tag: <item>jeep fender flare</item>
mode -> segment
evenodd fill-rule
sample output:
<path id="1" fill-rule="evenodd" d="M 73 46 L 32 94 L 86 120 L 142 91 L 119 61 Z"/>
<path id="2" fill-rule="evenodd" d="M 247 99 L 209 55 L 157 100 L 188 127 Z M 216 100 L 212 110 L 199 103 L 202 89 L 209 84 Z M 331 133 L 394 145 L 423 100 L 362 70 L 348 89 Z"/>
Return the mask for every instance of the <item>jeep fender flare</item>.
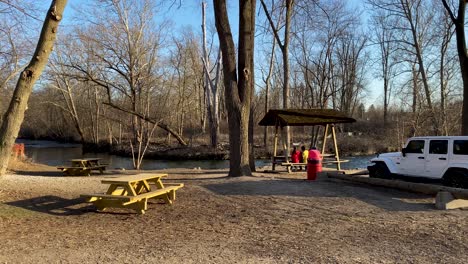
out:
<path id="1" fill-rule="evenodd" d="M 396 166 L 390 159 L 386 158 L 375 158 L 371 160 L 372 163 L 383 162 L 387 167 L 392 174 L 397 174 L 398 172 L 398 170 Z"/>

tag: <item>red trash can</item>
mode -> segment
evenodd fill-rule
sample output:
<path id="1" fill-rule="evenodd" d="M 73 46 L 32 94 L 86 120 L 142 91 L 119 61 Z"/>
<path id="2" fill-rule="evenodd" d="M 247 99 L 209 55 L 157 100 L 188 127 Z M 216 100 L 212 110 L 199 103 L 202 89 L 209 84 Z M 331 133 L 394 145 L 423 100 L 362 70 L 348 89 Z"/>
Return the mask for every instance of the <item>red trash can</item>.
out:
<path id="1" fill-rule="evenodd" d="M 321 155 L 319 151 L 315 149 L 310 149 L 309 152 L 307 162 L 307 180 L 316 180 L 318 173 L 322 171 L 322 160 Z"/>

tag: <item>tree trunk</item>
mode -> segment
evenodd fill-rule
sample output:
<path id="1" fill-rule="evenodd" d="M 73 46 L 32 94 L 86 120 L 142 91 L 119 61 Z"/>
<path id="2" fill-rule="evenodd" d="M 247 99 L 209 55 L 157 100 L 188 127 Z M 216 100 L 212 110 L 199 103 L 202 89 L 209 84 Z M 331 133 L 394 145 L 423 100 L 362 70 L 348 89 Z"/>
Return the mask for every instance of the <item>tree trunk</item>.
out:
<path id="1" fill-rule="evenodd" d="M 63 12 L 68 0 L 53 0 L 46 16 L 35 52 L 30 62 L 20 75 L 12 98 L 8 109 L 4 116 L 0 131 L 0 164 L 0 176 L 6 172 L 11 154 L 11 150 L 17 137 L 24 118 L 24 114 L 27 108 L 28 101 L 34 85 L 46 66 L 49 56 L 53 49 L 54 44 L 59 23 L 61 21 Z"/>
<path id="2" fill-rule="evenodd" d="M 389 87 L 389 82 L 387 77 L 385 75 L 384 80 L 384 111 L 383 116 L 384 126 L 384 130 L 387 126 L 388 122 L 388 99 L 389 93 L 388 95 Z"/>
<path id="3" fill-rule="evenodd" d="M 229 176 L 251 176 L 251 170 L 249 164 L 249 152 L 248 135 L 252 85 L 253 81 L 252 67 L 254 47 L 255 15 L 255 0 L 239 0 L 239 26 L 238 57 L 238 68 L 236 65 L 236 48 L 234 43 L 227 13 L 226 0 L 213 0 L 215 13 L 215 20 L 222 53 L 225 90 L 225 98 L 228 117 L 230 150 L 230 167 Z"/>
<path id="4" fill-rule="evenodd" d="M 417 110 L 417 100 L 419 92 L 418 81 L 418 74 L 415 68 L 415 64 L 413 62 L 412 69 L 412 76 L 413 88 L 412 95 L 413 93 L 412 104 L 412 111 L 413 115 L 415 115 Z"/>
<path id="5" fill-rule="evenodd" d="M 418 64 L 419 73 L 420 73 L 426 99 L 427 105 L 430 111 L 432 121 L 433 131 L 437 136 L 439 133 L 439 127 L 438 122 L 432 102 L 430 89 L 427 76 L 426 70 L 423 59 L 420 41 L 418 40 L 418 36 L 417 27 L 413 21 L 411 10 L 407 1 L 405 4 L 406 7 L 403 8 L 406 17 L 410 25 L 411 32 L 413 40 L 413 45 L 415 49 L 416 56 Z"/>
<path id="6" fill-rule="evenodd" d="M 269 95 L 270 89 L 271 79 L 273 72 L 275 57 L 276 38 L 273 37 L 273 41 L 272 45 L 271 54 L 269 65 L 269 68 L 267 77 L 265 81 L 266 88 L 265 93 L 265 115 L 268 111 L 269 105 Z M 268 151 L 268 143 L 267 145 L 268 137 L 268 126 L 264 126 L 264 146 Z"/>
<path id="7" fill-rule="evenodd" d="M 254 109 L 253 105 L 251 105 L 249 121 L 249 124 L 248 143 L 250 147 L 249 152 L 249 165 L 252 172 L 256 172 L 255 161 L 255 153 L 254 134 L 254 125 L 255 127 L 254 120 L 254 113 L 255 109 Z M 252 99 L 253 97 L 253 88 L 252 90 Z"/>
<path id="8" fill-rule="evenodd" d="M 290 91 L 289 84 L 290 75 L 289 52 L 290 27 L 291 21 L 292 12 L 293 10 L 294 0 L 286 0 L 286 20 L 284 32 L 284 44 L 281 46 L 283 62 L 283 81 L 284 79 L 283 88 L 283 108 L 288 110 L 289 106 L 289 95 Z M 291 131 L 289 125 L 286 128 L 286 142 L 288 149 L 291 143 Z"/>
<path id="9" fill-rule="evenodd" d="M 440 110 L 441 120 L 441 125 L 442 135 L 448 136 L 448 128 L 446 108 L 447 92 L 447 86 L 449 77 L 445 78 L 445 59 L 453 34 L 451 21 L 447 21 L 448 17 L 445 17 L 445 25 L 443 38 L 440 49 L 440 63 L 439 67 L 440 77 L 440 106 L 441 112 Z"/>
<path id="10" fill-rule="evenodd" d="M 206 2 L 202 1 L 202 22 L 203 44 L 203 53 L 204 75 L 204 86 L 206 102 L 207 114 L 208 119 L 209 123 L 210 139 L 210 143 L 212 148 L 216 148 L 218 144 L 219 132 L 219 91 L 218 86 L 220 74 L 220 68 L 221 58 L 219 53 L 218 56 L 216 71 L 215 83 L 213 84 L 211 79 L 209 58 L 207 50 L 206 32 L 205 11 L 206 6 Z"/>
<path id="11" fill-rule="evenodd" d="M 290 29 L 291 21 L 293 10 L 294 4 L 294 0 L 285 0 L 286 8 L 286 19 L 284 27 L 284 38 L 283 43 L 280 39 L 278 33 L 279 30 L 274 24 L 270 14 L 267 9 L 265 2 L 261 0 L 261 4 L 266 15 L 275 37 L 282 52 L 283 68 L 283 109 L 287 109 L 289 106 L 289 95 L 290 91 L 289 86 L 289 73 L 290 69 L 289 60 L 289 49 Z M 286 130 L 286 144 L 288 148 L 291 141 L 290 129 L 287 125 Z"/>
<path id="12" fill-rule="evenodd" d="M 465 19 L 466 1 L 459 0 L 458 13 L 456 18 L 447 3 L 446 0 L 442 0 L 443 4 L 450 16 L 452 20 L 455 25 L 457 44 L 457 51 L 459 59 L 460 67 L 463 83 L 463 103 L 462 110 L 461 131 L 461 135 L 468 135 L 468 57 L 466 47 L 466 41 L 464 23 L 465 25 Z"/>

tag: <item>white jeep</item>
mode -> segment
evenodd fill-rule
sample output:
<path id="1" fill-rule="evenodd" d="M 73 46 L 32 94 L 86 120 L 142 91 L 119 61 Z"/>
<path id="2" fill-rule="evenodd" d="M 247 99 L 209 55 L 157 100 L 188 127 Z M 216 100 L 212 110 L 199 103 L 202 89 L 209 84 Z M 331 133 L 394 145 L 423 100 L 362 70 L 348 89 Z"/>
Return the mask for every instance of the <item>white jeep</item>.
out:
<path id="1" fill-rule="evenodd" d="M 441 179 L 444 185 L 456 187 L 468 188 L 468 136 L 430 136 L 426 137 L 414 137 L 409 139 L 401 152 L 386 153 L 378 154 L 376 158 L 370 159 L 373 165 L 368 167 L 370 177 L 381 178 L 392 178 L 392 176 L 397 176 L 422 177 L 432 179 Z"/>

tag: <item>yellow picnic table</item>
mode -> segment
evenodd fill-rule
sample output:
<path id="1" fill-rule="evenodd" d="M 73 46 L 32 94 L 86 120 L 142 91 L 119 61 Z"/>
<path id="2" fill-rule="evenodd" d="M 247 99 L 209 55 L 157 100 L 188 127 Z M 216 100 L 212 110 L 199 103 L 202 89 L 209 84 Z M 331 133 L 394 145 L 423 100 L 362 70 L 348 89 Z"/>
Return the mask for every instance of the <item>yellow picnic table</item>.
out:
<path id="1" fill-rule="evenodd" d="M 106 193 L 88 194 L 82 194 L 81 197 L 86 198 L 86 201 L 94 203 L 98 210 L 102 211 L 109 207 L 120 208 L 126 208 L 135 210 L 142 215 L 147 209 L 147 202 L 149 198 L 162 199 L 168 204 L 172 204 L 176 197 L 175 191 L 183 187 L 184 183 L 169 183 L 163 184 L 161 179 L 168 176 L 164 174 L 142 173 L 144 174 L 130 175 L 103 179 L 100 183 L 109 184 Z"/>
<path id="2" fill-rule="evenodd" d="M 73 167 L 84 167 L 99 166 L 101 158 L 83 158 L 79 159 L 72 159 L 70 160 L 72 164 Z"/>
<path id="3" fill-rule="evenodd" d="M 82 158 L 80 159 L 72 159 L 70 160 L 71 164 L 71 167 L 61 166 L 63 167 L 58 167 L 58 169 L 63 171 L 65 174 L 70 175 L 85 175 L 90 176 L 92 170 L 97 170 L 102 174 L 103 174 L 106 168 L 106 164 L 101 164 L 100 162 L 101 158 Z"/>

